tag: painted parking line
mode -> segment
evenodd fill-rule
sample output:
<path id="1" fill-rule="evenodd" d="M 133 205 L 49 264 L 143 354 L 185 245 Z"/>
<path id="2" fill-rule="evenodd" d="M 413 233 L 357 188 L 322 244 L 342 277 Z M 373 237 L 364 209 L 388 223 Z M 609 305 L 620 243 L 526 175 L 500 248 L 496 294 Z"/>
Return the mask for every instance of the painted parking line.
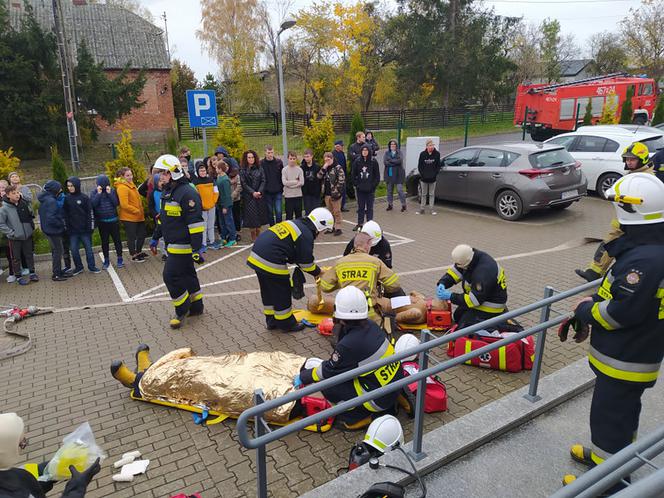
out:
<path id="1" fill-rule="evenodd" d="M 107 271 L 119 295 L 123 302 L 130 302 L 131 298 L 129 295 L 120 278 L 112 265 L 109 265 Z M 103 253 L 99 253 L 100 260 L 104 261 L 104 257 Z"/>

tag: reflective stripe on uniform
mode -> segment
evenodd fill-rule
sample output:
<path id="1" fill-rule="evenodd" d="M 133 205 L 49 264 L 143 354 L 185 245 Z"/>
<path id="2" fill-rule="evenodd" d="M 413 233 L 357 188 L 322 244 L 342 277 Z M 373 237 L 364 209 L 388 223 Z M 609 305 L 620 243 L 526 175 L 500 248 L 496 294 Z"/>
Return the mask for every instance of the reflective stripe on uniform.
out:
<path id="1" fill-rule="evenodd" d="M 288 307 L 288 308 L 281 310 L 274 310 L 274 315 L 275 319 L 280 320 L 285 320 L 289 318 L 293 315 L 292 311 L 292 307 Z"/>
<path id="2" fill-rule="evenodd" d="M 471 292 L 467 294 L 464 294 L 464 300 L 467 306 L 470 307 L 475 307 L 480 305 L 480 303 L 476 296 Z"/>
<path id="3" fill-rule="evenodd" d="M 384 286 L 388 287 L 392 286 L 398 282 L 398 275 L 395 273 L 389 277 L 382 282 Z"/>
<path id="4" fill-rule="evenodd" d="M 34 463 L 25 463 L 27 464 L 23 465 L 23 469 L 30 473 L 36 479 L 37 479 L 41 476 L 39 476 L 39 471 L 38 464 Z M 31 496 L 33 495 L 28 495 Z"/>
<path id="5" fill-rule="evenodd" d="M 457 283 L 462 280 L 462 275 L 457 271 L 455 267 L 451 267 L 447 269 L 446 274 L 447 274 L 452 277 L 455 283 Z"/>
<path id="6" fill-rule="evenodd" d="M 591 311 L 592 316 L 607 330 L 612 330 L 617 329 L 622 327 L 620 323 L 615 320 L 608 312 L 608 306 L 611 301 L 605 301 L 596 303 L 592 306 Z"/>
<path id="7" fill-rule="evenodd" d="M 389 340 L 385 339 L 384 341 L 375 353 L 365 359 L 358 362 L 358 367 L 366 365 L 374 361 L 380 360 L 388 350 L 391 345 Z M 369 372 L 361 375 L 368 375 L 374 372 Z"/>
<path id="8" fill-rule="evenodd" d="M 606 459 L 610 458 L 613 454 L 605 451 L 593 444 L 591 444 L 591 458 L 594 463 L 598 465 L 604 462 Z"/>
<path id="9" fill-rule="evenodd" d="M 302 270 L 306 272 L 310 272 L 315 270 L 316 266 L 317 266 L 315 262 L 313 262 L 309 265 L 305 266 L 299 265 Z"/>
<path id="10" fill-rule="evenodd" d="M 328 282 L 322 278 L 320 280 L 320 285 L 322 290 L 326 291 L 330 291 L 334 289 L 335 287 L 335 285 L 331 283 Z"/>
<path id="11" fill-rule="evenodd" d="M 192 253 L 192 249 L 191 245 L 187 244 L 168 244 L 167 247 L 167 252 L 174 254 L 190 254 Z"/>
<path id="12" fill-rule="evenodd" d="M 274 310 L 272 306 L 270 306 L 266 305 L 265 307 L 264 305 L 264 315 L 269 316 L 273 316 L 274 314 Z"/>
<path id="13" fill-rule="evenodd" d="M 182 295 L 172 300 L 174 306 L 177 307 L 183 304 L 189 297 L 189 292 L 185 291 Z"/>
<path id="14" fill-rule="evenodd" d="M 204 221 L 202 222 L 198 222 L 189 224 L 188 226 L 189 232 L 190 234 L 201 233 L 205 231 L 206 227 L 206 223 Z"/>
<path id="15" fill-rule="evenodd" d="M 621 361 L 610 357 L 598 351 L 591 346 L 588 353 L 589 362 L 602 373 L 607 376 L 616 379 L 634 382 L 651 382 L 657 379 L 661 363 L 637 363 Z"/>
<path id="16" fill-rule="evenodd" d="M 312 370 L 312 379 L 317 382 L 324 379 L 322 363 Z"/>
<path id="17" fill-rule="evenodd" d="M 280 275 L 290 275 L 286 264 L 279 264 L 268 261 L 252 251 L 248 257 L 247 261 L 253 265 L 269 273 Z"/>
<path id="18" fill-rule="evenodd" d="M 664 280 L 662 280 L 659 285 L 659 287 L 657 291 L 656 292 L 656 298 L 660 300 L 658 318 L 660 320 L 664 319 Z"/>
<path id="19" fill-rule="evenodd" d="M 474 309 L 482 311 L 487 313 L 491 313 L 495 314 L 504 312 L 506 308 L 504 303 L 495 303 L 487 301 L 483 301 L 480 306 L 475 306 Z"/>
<path id="20" fill-rule="evenodd" d="M 192 294 L 191 295 L 191 302 L 195 302 L 202 299 L 203 297 L 202 291 L 200 289 Z"/>

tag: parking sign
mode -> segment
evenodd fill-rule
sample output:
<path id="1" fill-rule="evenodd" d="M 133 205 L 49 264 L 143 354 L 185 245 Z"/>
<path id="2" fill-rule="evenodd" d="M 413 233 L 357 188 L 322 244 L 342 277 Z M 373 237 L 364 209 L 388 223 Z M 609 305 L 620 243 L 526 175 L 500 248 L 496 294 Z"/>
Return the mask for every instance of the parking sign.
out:
<path id="1" fill-rule="evenodd" d="M 189 123 L 191 128 L 195 128 L 216 127 L 218 118 L 217 114 L 215 92 L 214 90 L 186 90 Z"/>

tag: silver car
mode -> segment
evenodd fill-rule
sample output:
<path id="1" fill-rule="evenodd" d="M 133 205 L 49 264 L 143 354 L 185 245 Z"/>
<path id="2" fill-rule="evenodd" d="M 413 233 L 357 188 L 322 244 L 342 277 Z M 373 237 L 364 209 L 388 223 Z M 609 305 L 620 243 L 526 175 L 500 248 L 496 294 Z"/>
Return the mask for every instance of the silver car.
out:
<path id="1" fill-rule="evenodd" d="M 531 210 L 547 208 L 564 209 L 587 194 L 587 182 L 580 168 L 581 164 L 572 157 L 563 146 L 527 143 L 465 147 L 441 158 L 442 167 L 438 175 L 435 193 L 437 199 L 448 200 L 493 207 L 501 218 L 511 221 L 519 219 Z M 408 191 L 414 195 L 418 190 L 419 176 L 415 170 L 407 179 Z"/>

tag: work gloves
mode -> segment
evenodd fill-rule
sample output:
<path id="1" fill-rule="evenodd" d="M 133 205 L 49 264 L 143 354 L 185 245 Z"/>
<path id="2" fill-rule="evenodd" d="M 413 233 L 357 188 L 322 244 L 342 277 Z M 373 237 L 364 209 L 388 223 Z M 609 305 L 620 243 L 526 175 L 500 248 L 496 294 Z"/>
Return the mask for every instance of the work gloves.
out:
<path id="1" fill-rule="evenodd" d="M 300 388 L 303 384 L 303 383 L 299 374 L 295 376 L 293 380 L 293 385 L 296 389 Z"/>
<path id="2" fill-rule="evenodd" d="M 449 300 L 452 294 L 451 291 L 450 291 L 446 289 L 444 284 L 438 284 L 437 288 L 436 293 L 437 298 L 441 300 Z"/>
<path id="3" fill-rule="evenodd" d="M 100 460 L 98 457 L 92 465 L 82 472 L 78 472 L 74 465 L 68 466 L 72 476 L 65 487 L 63 495 L 69 498 L 82 498 L 85 496 L 87 487 L 90 483 L 92 479 L 100 470 Z"/>
<path id="4" fill-rule="evenodd" d="M 192 258 L 195 263 L 199 264 L 199 265 L 204 263 L 205 261 L 201 253 L 196 251 L 195 250 L 192 254 Z"/>
<path id="5" fill-rule="evenodd" d="M 590 333 L 590 329 L 589 325 L 583 323 L 575 317 L 570 317 L 560 324 L 558 331 L 558 335 L 561 342 L 566 342 L 570 327 L 575 331 L 573 338 L 576 343 L 580 343 L 586 340 Z"/>

